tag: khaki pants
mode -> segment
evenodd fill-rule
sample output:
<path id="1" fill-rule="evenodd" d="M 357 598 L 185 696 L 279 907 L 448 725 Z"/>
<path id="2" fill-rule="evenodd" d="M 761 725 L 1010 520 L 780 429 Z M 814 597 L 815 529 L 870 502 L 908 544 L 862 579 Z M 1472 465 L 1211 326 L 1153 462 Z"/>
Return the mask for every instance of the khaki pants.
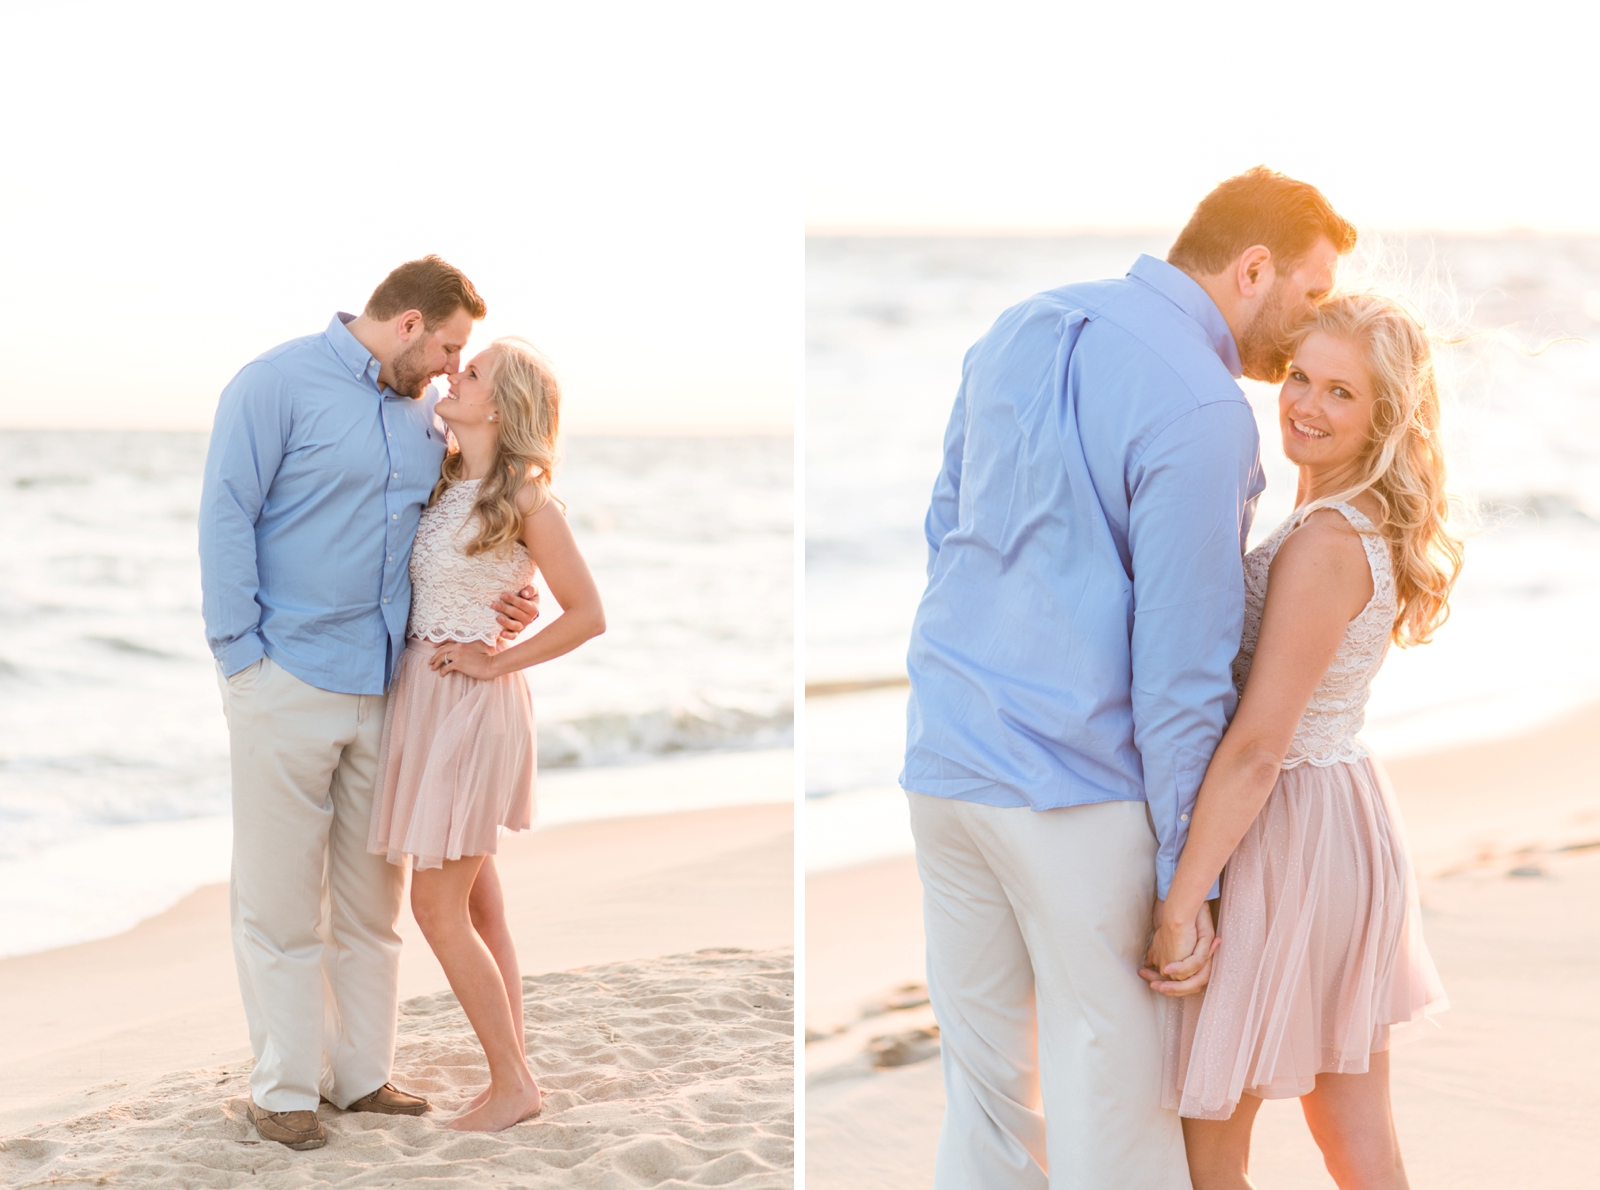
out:
<path id="1" fill-rule="evenodd" d="M 1025 808 L 1000 808 L 910 793 L 910 817 L 923 886 L 930 998 L 940 1027 L 947 1104 L 937 1152 L 935 1190 L 1187 1190 L 1190 1184 L 1179 1117 L 1160 1105 L 1161 1039 L 1159 999 L 1137 974 L 1148 941 L 1154 897 L 1155 841 L 1143 802 L 1112 802 L 1038 812 Z"/>
<path id="2" fill-rule="evenodd" d="M 249 1082 L 256 1105 L 269 1111 L 316 1110 L 321 1093 L 340 1108 L 389 1082 L 395 1044 L 400 940 L 397 930 L 404 870 L 366 852 L 384 710 L 384 697 L 337 694 L 310 686 L 266 658 L 220 683 L 230 733 L 234 832 L 230 905 L 236 963 L 256 1065 Z"/>

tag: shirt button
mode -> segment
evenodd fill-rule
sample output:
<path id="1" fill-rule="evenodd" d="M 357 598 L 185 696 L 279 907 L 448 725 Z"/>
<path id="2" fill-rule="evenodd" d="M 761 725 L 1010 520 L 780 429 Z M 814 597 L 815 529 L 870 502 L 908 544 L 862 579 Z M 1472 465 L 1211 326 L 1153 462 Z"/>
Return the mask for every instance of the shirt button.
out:
<path id="1" fill-rule="evenodd" d="M 381 601 L 385 604 L 389 604 L 389 599 L 386 597 Z"/>
<path id="2" fill-rule="evenodd" d="M 390 555 L 387 560 L 391 563 L 393 561 L 393 557 L 394 556 Z"/>
<path id="3" fill-rule="evenodd" d="M 398 518 L 398 514 L 392 514 L 392 518 L 393 520 L 397 520 Z"/>
<path id="4" fill-rule="evenodd" d="M 396 473 L 392 473 L 392 478 L 398 479 L 398 472 L 394 472 Z"/>
<path id="5" fill-rule="evenodd" d="M 1187 822 L 1190 816 L 1186 813 L 1180 815 L 1180 821 Z"/>

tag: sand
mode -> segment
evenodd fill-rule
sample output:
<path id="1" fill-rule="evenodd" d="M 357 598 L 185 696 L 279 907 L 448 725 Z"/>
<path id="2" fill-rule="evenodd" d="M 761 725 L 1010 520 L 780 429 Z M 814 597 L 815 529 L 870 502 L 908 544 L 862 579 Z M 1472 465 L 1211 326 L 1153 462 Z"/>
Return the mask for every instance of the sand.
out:
<path id="1" fill-rule="evenodd" d="M 419 1121 L 328 1112 L 330 1144 L 299 1156 L 257 1144 L 243 1112 L 250 1057 L 228 935 L 226 887 L 203 888 L 167 912 L 113 938 L 0 962 L 0 1171 L 0 1185 L 239 1185 L 395 1185 L 424 1176 L 462 1185 L 648 1186 L 674 1179 L 752 1187 L 792 1183 L 792 1034 L 793 812 L 779 802 L 565 824 L 503 839 L 498 861 L 528 991 L 530 1057 L 554 1093 L 540 1121 L 494 1137 L 456 1134 L 436 1123 L 487 1078 L 474 1040 L 408 911 L 403 916 L 401 1047 L 396 1082 L 438 1096 L 438 1115 Z M 599 797 L 611 782 L 631 788 L 694 777 L 714 784 L 728 776 L 790 788 L 790 753 L 761 758 L 707 759 L 580 774 L 550 784 Z"/>
<path id="2" fill-rule="evenodd" d="M 685 1182 L 750 1189 L 788 1187 L 793 1182 L 793 965 L 791 952 L 729 949 L 600 966 L 524 979 L 529 1055 L 547 1095 L 541 1115 L 498 1134 L 463 1134 L 441 1124 L 487 1081 L 487 1068 L 466 1019 L 448 992 L 412 999 L 402 1005 L 395 1081 L 433 1098 L 436 1111 L 418 1118 L 320 1111 L 329 1140 L 325 1148 L 299 1154 L 260 1140 L 248 1119 L 247 1061 L 169 1075 L 115 1104 L 0 1142 L 0 1181 L 9 1186 L 134 1185 L 153 1188 L 216 1187 L 387 1186 L 426 1179 L 430 1186 L 633 1187 Z"/>
<path id="3" fill-rule="evenodd" d="M 1600 847 L 1600 790 L 1592 762 L 1593 741 L 1600 737 L 1600 708 L 1592 708 L 1534 733 L 1389 763 L 1419 865 L 1426 934 L 1452 1003 L 1434 1031 L 1394 1052 L 1394 1102 L 1401 1142 L 1413 1186 L 1447 1185 L 1468 1190 L 1538 1185 L 1571 1186 L 1591 1183 L 1600 1131 L 1600 999 L 1592 986 L 1600 971 Z M 896 1190 L 929 1185 L 944 1100 L 935 1042 L 916 1039 L 935 1023 L 916 989 L 923 977 L 920 889 L 910 856 L 807 878 L 807 1032 L 806 1065 L 806 1184 L 809 1190 Z M 1332 1186 L 1293 1100 L 1267 1103 L 1258 1118 L 1251 1176 L 1270 1190 L 1323 1190 Z M 872 1047 L 909 1064 L 875 1067 Z"/>

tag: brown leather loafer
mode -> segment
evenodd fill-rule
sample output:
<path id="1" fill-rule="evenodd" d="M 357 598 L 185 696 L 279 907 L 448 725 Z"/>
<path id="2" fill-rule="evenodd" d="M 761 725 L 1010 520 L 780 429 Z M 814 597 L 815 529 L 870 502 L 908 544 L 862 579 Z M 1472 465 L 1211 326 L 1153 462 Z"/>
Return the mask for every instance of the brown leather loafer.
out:
<path id="1" fill-rule="evenodd" d="M 421 1115 L 431 1110 L 431 1105 L 423 1098 L 400 1091 L 389 1083 L 385 1083 L 382 1087 L 350 1103 L 345 1110 L 355 1112 L 369 1112 L 394 1115 Z"/>
<path id="2" fill-rule="evenodd" d="M 302 1151 L 323 1147 L 326 1142 L 324 1130 L 314 1111 L 304 1110 L 285 1112 L 268 1112 L 252 1102 L 248 1112 L 258 1132 L 263 1139 L 282 1144 L 291 1150 Z"/>

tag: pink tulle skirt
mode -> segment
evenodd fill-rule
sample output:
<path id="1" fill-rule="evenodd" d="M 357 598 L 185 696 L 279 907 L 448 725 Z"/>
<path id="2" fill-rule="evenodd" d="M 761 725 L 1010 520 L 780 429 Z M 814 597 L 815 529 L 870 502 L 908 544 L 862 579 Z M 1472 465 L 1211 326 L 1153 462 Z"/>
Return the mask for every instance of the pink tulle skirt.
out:
<path id="1" fill-rule="evenodd" d="M 519 671 L 487 682 L 428 667 L 434 645 L 411 639 L 403 655 L 388 697 L 379 761 L 378 784 L 367 849 L 400 865 L 409 854 L 418 870 L 441 867 L 444 861 L 496 852 L 500 827 L 522 831 L 532 824 L 536 765 L 533 708 L 524 675 Z"/>
<path id="2" fill-rule="evenodd" d="M 1297 1097 L 1312 1091 L 1318 1073 L 1365 1073 L 1371 1054 L 1385 1050 L 1410 1027 L 1448 1006 L 1423 940 L 1417 891 L 1392 790 L 1380 765 L 1365 759 L 1323 767 L 1307 765 L 1285 770 L 1225 869 L 1218 929 L 1222 941 L 1204 994 L 1166 1002 L 1163 1103 L 1188 1118 L 1228 1119 L 1244 1093 L 1267 1099 Z"/>

